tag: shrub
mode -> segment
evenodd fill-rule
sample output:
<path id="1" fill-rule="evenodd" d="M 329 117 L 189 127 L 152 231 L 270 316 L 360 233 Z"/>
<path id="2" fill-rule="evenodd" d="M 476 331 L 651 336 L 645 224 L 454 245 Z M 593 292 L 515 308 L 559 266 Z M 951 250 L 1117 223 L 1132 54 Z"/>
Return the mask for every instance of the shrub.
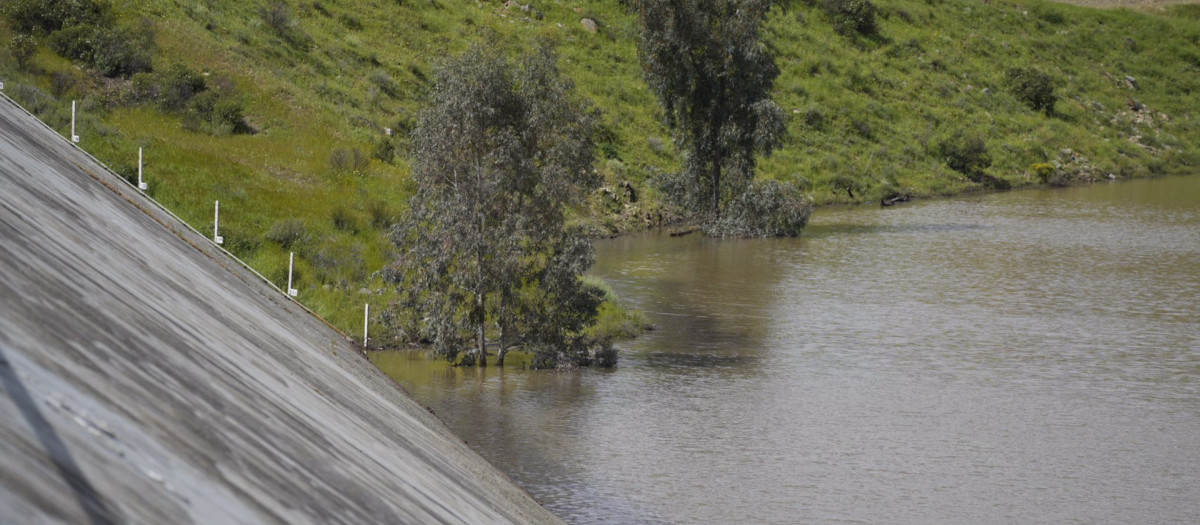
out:
<path id="1" fill-rule="evenodd" d="M 1036 111 L 1041 111 L 1048 116 L 1053 115 L 1057 96 L 1054 92 L 1055 86 L 1055 79 L 1048 74 L 1034 68 L 1015 67 L 1008 70 L 1006 77 L 1006 83 L 1009 90 L 1016 98 Z"/>
<path id="2" fill-rule="evenodd" d="M 850 199 L 855 199 L 854 191 L 857 190 L 861 192 L 861 184 L 851 176 L 843 174 L 838 174 L 831 179 L 829 183 L 830 188 L 836 193 L 838 191 L 844 191 Z"/>
<path id="3" fill-rule="evenodd" d="M 245 233 L 242 229 L 233 225 L 227 225 L 222 222 L 221 231 L 224 241 L 223 245 L 227 250 L 236 255 L 244 257 L 258 250 L 261 244 L 259 240 L 253 236 Z"/>
<path id="4" fill-rule="evenodd" d="M 391 164 L 396 156 L 396 146 L 392 138 L 386 135 L 381 135 L 374 140 L 372 147 L 372 157 L 382 162 Z"/>
<path id="5" fill-rule="evenodd" d="M 157 87 L 157 101 L 164 110 L 180 110 L 185 109 L 196 95 L 207 90 L 207 86 L 204 77 L 199 73 L 185 66 L 176 64 L 159 73 L 151 80 Z M 142 79 L 134 79 L 136 85 Z"/>
<path id="6" fill-rule="evenodd" d="M 952 169 L 967 176 L 977 183 L 984 170 L 991 165 L 992 161 L 985 142 L 982 138 L 964 135 L 961 131 L 940 142 L 937 146 L 937 154 Z"/>
<path id="7" fill-rule="evenodd" d="M 339 230 L 353 233 L 358 231 L 358 223 L 356 218 L 351 211 L 341 206 L 333 208 L 331 215 L 331 219 L 334 226 Z"/>
<path id="8" fill-rule="evenodd" d="M 866 120 L 852 119 L 851 128 L 856 134 L 865 139 L 871 139 L 873 136 L 872 130 L 870 124 Z"/>
<path id="9" fill-rule="evenodd" d="M 366 170 L 369 165 L 369 160 L 363 152 L 357 149 L 335 148 L 331 153 L 328 161 L 331 171 L 335 174 L 351 173 L 360 174 Z"/>
<path id="10" fill-rule="evenodd" d="M 1055 25 L 1061 25 L 1066 23 L 1067 19 L 1064 13 L 1057 8 L 1051 5 L 1043 3 L 1039 3 L 1031 7 L 1033 14 L 1045 22 Z"/>
<path id="11" fill-rule="evenodd" d="M 822 5 L 825 12 L 830 19 L 836 32 L 845 36 L 850 36 L 857 34 L 864 36 L 875 36 L 878 32 L 876 17 L 878 10 L 875 5 L 868 0 L 825 0 Z"/>
<path id="12" fill-rule="evenodd" d="M 53 96 L 34 86 L 21 83 L 12 83 L 7 91 L 8 95 L 32 113 L 39 115 L 42 120 L 53 126 L 57 125 L 60 115 L 46 116 L 50 113 L 60 109 L 64 105 L 58 104 Z"/>
<path id="13" fill-rule="evenodd" d="M 18 68 L 25 69 L 29 62 L 36 53 L 37 49 L 37 41 L 31 35 L 25 34 L 17 34 L 10 42 L 8 47 L 9 51 L 17 62 Z"/>
<path id="14" fill-rule="evenodd" d="M 183 122 L 184 128 L 192 131 L 208 133 L 214 135 L 224 135 L 234 133 L 246 133 L 249 129 L 244 120 L 242 105 L 239 100 L 225 96 L 216 91 L 204 91 L 192 98 L 184 113 Z"/>
<path id="15" fill-rule="evenodd" d="M 267 6 L 260 8 L 259 13 L 261 19 L 274 33 L 296 49 L 307 52 L 312 47 L 312 38 L 300 28 L 299 21 L 295 19 L 287 3 L 282 0 L 276 0 Z"/>
<path id="16" fill-rule="evenodd" d="M 49 39 L 50 48 L 64 57 L 92 66 L 106 77 L 128 77 L 151 69 L 151 56 L 153 39 L 148 30 L 138 31 L 125 28 L 102 25 L 74 25 L 52 33 Z"/>
<path id="17" fill-rule="evenodd" d="M 1040 183 L 1048 183 L 1056 171 L 1054 165 L 1047 163 L 1035 163 L 1029 166 L 1030 173 L 1034 175 Z"/>
<path id="18" fill-rule="evenodd" d="M 241 134 L 252 132 L 245 119 L 243 104 L 239 99 L 229 96 L 222 96 L 213 107 L 212 113 L 209 116 L 209 121 L 223 133 L 236 133 Z"/>
<path id="19" fill-rule="evenodd" d="M 278 243 L 284 248 L 292 248 L 307 241 L 308 237 L 307 229 L 303 220 L 297 219 L 285 219 L 274 224 L 270 229 L 265 236 L 267 240 Z"/>
<path id="20" fill-rule="evenodd" d="M 158 81 L 157 75 L 147 72 L 143 72 L 131 76 L 130 83 L 129 94 L 131 101 L 136 103 L 141 102 L 158 100 L 160 92 L 160 87 Z"/>
<path id="21" fill-rule="evenodd" d="M 757 237 L 796 237 L 800 235 L 811 215 L 812 207 L 805 195 L 794 185 L 771 180 L 753 181 L 740 196 L 731 201 L 720 218 L 705 225 L 705 232 L 712 236 Z"/>
<path id="22" fill-rule="evenodd" d="M 368 213 L 370 217 L 371 226 L 378 229 L 385 229 L 389 228 L 397 222 L 397 216 L 384 201 L 375 200 L 368 203 Z"/>
<path id="23" fill-rule="evenodd" d="M 97 34 L 97 41 L 91 65 L 100 71 L 104 76 L 128 78 L 133 74 L 152 70 L 151 57 L 153 49 L 153 37 L 148 28 L 139 30 L 123 28 L 100 30 Z"/>
<path id="24" fill-rule="evenodd" d="M 822 130 L 825 126 L 826 118 L 823 112 L 817 108 L 808 108 L 803 115 L 803 122 L 810 128 L 817 130 Z"/>
<path id="25" fill-rule="evenodd" d="M 398 96 L 398 86 L 386 72 L 380 70 L 376 70 L 369 75 L 369 80 L 383 93 L 389 97 L 394 98 Z"/>
<path id="26" fill-rule="evenodd" d="M 6 0 L 0 7 L 0 12 L 13 28 L 19 32 L 28 33 L 38 30 L 49 33 L 74 25 L 94 24 L 106 15 L 106 10 L 99 4 L 92 0 Z"/>
<path id="27" fill-rule="evenodd" d="M 74 76 L 68 72 L 60 71 L 56 71 L 51 75 L 50 82 L 50 88 L 55 97 L 62 98 L 75 86 L 77 82 Z"/>

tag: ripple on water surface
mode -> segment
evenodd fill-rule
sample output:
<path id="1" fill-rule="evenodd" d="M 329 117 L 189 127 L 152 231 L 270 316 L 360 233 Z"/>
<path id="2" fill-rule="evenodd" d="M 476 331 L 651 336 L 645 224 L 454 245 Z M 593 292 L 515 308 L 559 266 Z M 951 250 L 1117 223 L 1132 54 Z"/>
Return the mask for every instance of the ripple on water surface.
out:
<path id="1" fill-rule="evenodd" d="M 738 241 L 638 236 L 602 242 L 595 272 L 651 317 L 660 329 L 623 346 L 623 364 L 616 371 L 551 374 L 517 371 L 421 375 L 413 392 L 433 406 L 452 427 L 553 510 L 572 523 L 779 523 L 818 522 L 923 523 L 1200 522 L 1200 224 L 1200 178 L 1191 177 L 933 201 L 889 209 L 821 209 L 802 239 Z"/>

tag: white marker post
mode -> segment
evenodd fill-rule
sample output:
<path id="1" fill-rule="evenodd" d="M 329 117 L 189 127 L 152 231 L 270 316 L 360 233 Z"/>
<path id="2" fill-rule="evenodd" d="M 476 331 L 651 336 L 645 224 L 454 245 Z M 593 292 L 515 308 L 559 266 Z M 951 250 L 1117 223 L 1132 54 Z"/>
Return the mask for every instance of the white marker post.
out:
<path id="1" fill-rule="evenodd" d="M 76 133 L 76 102 L 74 99 L 72 102 L 72 110 L 71 133 L 71 138 L 72 142 L 78 143 L 80 140 L 79 136 Z"/>
<path id="2" fill-rule="evenodd" d="M 294 252 L 290 252 L 289 261 L 289 266 L 288 281 L 287 285 L 286 292 L 289 296 L 296 297 L 298 294 L 298 290 L 292 288 L 293 271 L 294 261 Z"/>
<path id="3" fill-rule="evenodd" d="M 138 174 L 138 179 L 137 186 L 139 190 L 144 191 L 148 189 L 148 185 L 143 181 L 143 149 L 139 147 Z"/>
<path id="4" fill-rule="evenodd" d="M 213 240 L 217 245 L 223 244 L 223 238 L 219 234 L 219 201 L 215 201 L 214 229 Z"/>
<path id="5" fill-rule="evenodd" d="M 364 332 L 363 345 L 364 351 L 367 347 L 368 335 L 369 309 L 369 303 L 366 303 L 364 311 Z"/>

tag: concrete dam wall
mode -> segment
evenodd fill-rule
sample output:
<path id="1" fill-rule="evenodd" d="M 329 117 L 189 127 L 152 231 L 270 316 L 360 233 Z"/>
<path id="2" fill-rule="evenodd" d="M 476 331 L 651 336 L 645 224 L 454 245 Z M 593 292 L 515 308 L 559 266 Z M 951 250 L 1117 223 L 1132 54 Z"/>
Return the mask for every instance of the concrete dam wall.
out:
<path id="1" fill-rule="evenodd" d="M 0 523 L 416 523 L 560 523 L 553 516 L 470 448 L 367 361 L 342 336 L 7 99 L 0 101 Z"/>

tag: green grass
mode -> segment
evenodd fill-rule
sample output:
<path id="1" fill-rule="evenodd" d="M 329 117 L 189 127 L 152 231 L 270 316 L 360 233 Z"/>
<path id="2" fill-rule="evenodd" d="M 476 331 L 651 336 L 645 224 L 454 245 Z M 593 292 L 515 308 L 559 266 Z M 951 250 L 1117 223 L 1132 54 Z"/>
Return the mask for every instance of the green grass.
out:
<path id="1" fill-rule="evenodd" d="M 661 112 L 641 76 L 636 47 L 637 19 L 619 1 L 535 2 L 530 12 L 498 3 L 449 0 L 331 0 L 288 2 L 295 22 L 287 39 L 271 29 L 259 14 L 262 4 L 205 0 L 116 0 L 113 7 L 124 21 L 148 20 L 156 32 L 155 69 L 182 63 L 234 85 L 255 135 L 210 135 L 184 129 L 180 116 L 149 107 L 112 105 L 102 96 L 110 82 L 93 76 L 42 47 L 26 71 L 17 71 L 15 59 L 0 51 L 0 73 L 10 94 L 66 134 L 71 99 L 81 99 L 80 145 L 124 175 L 135 176 L 137 147 L 145 147 L 146 175 L 153 196 L 202 232 L 211 228 L 213 200 L 220 200 L 226 247 L 280 285 L 286 280 L 288 250 L 296 251 L 299 299 L 348 333 L 360 331 L 362 302 L 381 310 L 393 295 L 375 274 L 393 257 L 385 222 L 371 217 L 403 213 L 412 190 L 403 132 L 414 126 L 438 61 L 488 33 L 514 53 L 544 39 L 558 47 L 562 69 L 603 113 L 599 169 L 610 187 L 631 180 L 641 196 L 637 204 L 598 199 L 579 215 L 609 231 L 642 228 L 660 211 L 655 193 L 645 182 L 655 172 L 677 170 L 681 160 L 660 120 Z M 929 197 L 981 190 L 981 186 L 950 170 L 935 152 L 936 144 L 959 131 L 983 137 L 994 161 L 986 173 L 1018 187 L 1040 184 L 1030 165 L 1067 160 L 1061 151 L 1068 148 L 1087 159 L 1087 177 L 1132 177 L 1195 169 L 1200 162 L 1200 17 L 1195 6 L 1176 6 L 1157 13 L 1093 9 L 1035 1 L 899 0 L 879 3 L 878 38 L 850 38 L 836 34 L 817 2 L 789 1 L 772 11 L 763 36 L 782 71 L 774 97 L 791 117 L 787 145 L 759 164 L 762 177 L 800 180 L 817 204 L 874 201 L 891 190 Z M 1003 88 L 1004 72 L 1015 66 L 1035 66 L 1059 79 L 1057 113 L 1051 118 L 1024 106 Z M 373 159 L 359 174 L 334 169 L 335 150 L 373 152 L 386 127 L 396 130 L 399 155 L 389 163 Z M 287 249 L 266 237 L 273 226 L 289 218 L 303 221 L 306 239 Z M 585 15 L 599 21 L 599 32 L 590 34 L 579 23 Z M 0 23 L 0 43 L 7 44 L 14 34 Z M 1129 111 L 1131 100 L 1150 109 L 1139 115 Z M 853 199 L 833 182 L 857 187 Z M 618 327 L 627 320 L 610 316 L 606 322 Z M 1125 76 L 1137 78 L 1138 90 L 1125 83 Z"/>

